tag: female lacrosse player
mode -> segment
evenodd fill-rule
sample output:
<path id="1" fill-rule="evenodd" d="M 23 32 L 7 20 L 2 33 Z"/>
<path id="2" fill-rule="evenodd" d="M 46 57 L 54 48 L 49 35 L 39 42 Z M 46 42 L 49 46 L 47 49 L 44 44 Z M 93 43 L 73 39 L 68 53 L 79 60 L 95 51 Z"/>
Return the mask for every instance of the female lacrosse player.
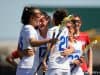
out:
<path id="1" fill-rule="evenodd" d="M 52 38 L 52 37 L 55 32 L 55 36 L 53 37 L 55 37 L 59 34 L 61 34 L 57 37 L 58 39 L 58 41 L 55 45 L 51 46 L 50 53 L 48 60 L 48 69 L 46 73 L 46 75 L 70 75 L 70 64 L 69 66 L 70 63 L 68 59 L 67 61 L 67 56 L 68 54 L 64 56 L 62 56 L 62 53 L 66 51 L 67 52 L 71 51 L 70 52 L 69 54 L 71 54 L 73 51 L 73 49 L 67 49 L 67 44 L 68 46 L 67 42 L 68 44 L 68 30 L 66 26 L 64 25 L 63 27 L 62 22 L 62 20 L 67 16 L 66 11 L 62 9 L 59 9 L 55 11 L 53 15 L 54 26 L 55 24 L 56 26 L 55 26 L 50 29 L 49 29 L 48 33 L 48 37 L 51 38 Z M 57 26 L 58 24 L 60 26 Z"/>
<path id="2" fill-rule="evenodd" d="M 37 29 L 38 35 L 39 40 L 47 39 L 47 35 L 48 27 L 50 20 L 50 18 L 46 12 L 42 11 L 42 15 L 40 19 L 40 25 L 38 27 L 38 31 Z M 43 44 L 45 45 L 40 45 L 39 48 L 39 65 L 42 61 L 43 62 L 44 55 L 46 54 L 47 48 L 47 44 Z M 45 75 L 46 67 L 47 66 L 43 64 L 41 64 L 45 66 L 45 69 L 42 65 L 39 70 L 36 71 L 39 71 L 39 74 L 44 75 Z"/>
<path id="3" fill-rule="evenodd" d="M 79 15 L 74 15 L 74 23 L 75 33 L 75 37 L 76 39 L 81 41 L 83 45 L 84 49 L 90 42 L 90 40 L 88 34 L 85 32 L 81 32 L 80 30 L 82 23 L 81 19 Z M 92 75 L 92 64 L 93 66 L 92 61 L 93 63 L 92 59 L 93 55 L 92 57 L 92 51 L 93 50 L 89 49 L 87 54 L 88 56 L 88 63 L 85 62 L 87 61 L 83 58 L 85 57 L 81 58 L 82 59 L 82 63 L 81 66 L 84 72 L 88 72 L 90 74 L 88 75 Z M 88 65 L 88 66 L 87 67 L 87 65 Z"/>
<path id="4" fill-rule="evenodd" d="M 17 68 L 16 75 L 33 75 L 33 74 L 35 71 L 39 62 L 38 56 L 37 47 L 43 44 L 45 44 L 51 42 L 51 39 L 39 40 L 38 41 L 38 37 L 37 32 L 35 28 L 37 28 L 40 22 L 39 22 L 41 15 L 41 11 L 37 8 L 35 8 L 31 6 L 26 6 L 23 11 L 21 21 L 23 25 L 20 33 L 18 48 L 20 50 L 23 52 L 23 57 L 19 63 Z"/>
<path id="5" fill-rule="evenodd" d="M 69 39 L 68 46 L 72 46 L 74 48 L 74 52 L 70 55 L 68 57 L 71 61 L 71 75 L 84 75 L 84 74 L 81 67 L 80 66 L 81 62 L 80 64 L 80 57 L 81 57 L 83 52 L 82 51 L 82 45 L 81 41 L 76 40 L 74 36 L 75 31 L 73 26 L 70 26 L 69 29 Z"/>

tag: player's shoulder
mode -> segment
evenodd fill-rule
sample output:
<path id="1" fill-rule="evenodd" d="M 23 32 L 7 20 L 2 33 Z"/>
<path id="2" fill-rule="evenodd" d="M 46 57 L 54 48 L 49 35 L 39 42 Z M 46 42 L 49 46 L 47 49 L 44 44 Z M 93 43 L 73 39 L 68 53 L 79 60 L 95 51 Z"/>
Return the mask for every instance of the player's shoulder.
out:
<path id="1" fill-rule="evenodd" d="M 32 25 L 26 25 L 22 27 L 27 30 L 28 29 L 34 29 Z"/>
<path id="2" fill-rule="evenodd" d="M 54 26 L 54 27 L 48 29 L 48 33 L 50 33 L 57 32 L 59 28 L 58 26 Z"/>
<path id="3" fill-rule="evenodd" d="M 48 31 L 58 31 L 59 30 L 59 26 L 55 26 L 51 28 L 50 27 Z M 63 30 L 68 30 L 67 27 L 64 27 Z"/>
<path id="4" fill-rule="evenodd" d="M 58 29 L 60 27 L 57 26 L 53 26 L 55 27 L 49 28 L 49 31 L 53 31 Z"/>
<path id="5" fill-rule="evenodd" d="M 24 27 L 23 25 L 23 30 L 26 31 L 36 31 L 32 25 L 25 25 Z"/>

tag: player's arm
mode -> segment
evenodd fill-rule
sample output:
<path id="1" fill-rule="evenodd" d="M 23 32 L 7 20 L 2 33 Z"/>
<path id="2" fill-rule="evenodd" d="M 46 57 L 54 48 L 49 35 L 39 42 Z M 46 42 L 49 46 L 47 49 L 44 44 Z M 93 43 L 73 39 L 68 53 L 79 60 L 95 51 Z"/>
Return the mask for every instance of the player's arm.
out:
<path id="1" fill-rule="evenodd" d="M 18 59 L 17 52 L 15 51 L 13 52 L 9 55 L 6 57 L 6 61 L 12 65 L 16 68 L 17 64 L 15 60 L 17 57 Z M 15 54 L 16 52 L 16 56 Z"/>
<path id="2" fill-rule="evenodd" d="M 72 48 L 69 49 L 67 48 L 62 52 L 61 53 L 62 56 L 67 56 L 73 53 L 74 51 L 74 49 Z"/>
<path id="3" fill-rule="evenodd" d="M 33 37 L 29 40 L 30 42 L 30 43 L 34 48 L 34 46 L 38 46 L 49 43 L 56 43 L 58 40 L 55 38 L 48 39 L 50 38 L 42 40 L 37 40 Z"/>
<path id="4" fill-rule="evenodd" d="M 26 38 L 28 42 L 29 40 L 29 42 L 33 47 L 42 45 L 48 43 L 52 41 L 52 39 L 37 40 L 36 38 L 39 38 L 35 36 L 38 36 L 38 32 L 36 35 L 35 31 L 35 29 L 34 31 L 31 27 L 27 27 L 25 30 Z"/>
<path id="5" fill-rule="evenodd" d="M 51 39 L 38 40 L 34 39 L 36 38 L 32 38 L 29 40 L 31 45 L 34 47 L 34 46 L 38 46 L 51 42 Z"/>
<path id="6" fill-rule="evenodd" d="M 72 64 L 81 65 L 81 60 L 77 59 L 71 62 Z"/>
<path id="7" fill-rule="evenodd" d="M 24 35 L 26 40 L 32 45 L 30 46 L 36 47 L 34 46 L 38 46 L 51 42 L 55 40 L 53 39 L 54 40 L 47 38 L 49 39 L 39 40 L 38 39 L 38 33 L 36 33 L 36 30 L 31 27 L 26 27 L 23 32 L 25 35 Z"/>
<path id="8" fill-rule="evenodd" d="M 73 53 L 75 52 L 73 51 L 75 51 L 73 47 L 68 43 L 68 48 L 64 49 L 63 53 L 62 51 L 61 54 L 63 56 L 67 56 Z"/>
<path id="9" fill-rule="evenodd" d="M 47 63 L 46 62 L 46 58 L 45 58 L 42 63 L 42 68 L 43 72 L 47 71 L 48 69 Z"/>
<path id="10" fill-rule="evenodd" d="M 89 75 L 92 75 L 92 71 L 93 63 L 93 54 L 92 49 L 91 47 L 88 51 L 88 69 Z M 89 37 L 87 35 L 87 40 L 89 44 L 90 42 Z"/>
<path id="11" fill-rule="evenodd" d="M 16 58 L 13 58 L 10 54 L 8 57 L 7 55 L 6 61 L 15 67 L 17 66 L 17 63 L 13 60 Z"/>
<path id="12" fill-rule="evenodd" d="M 42 68 L 43 72 L 47 71 L 48 69 L 47 62 L 46 64 L 48 57 L 48 53 L 50 49 L 50 45 L 52 44 L 48 43 L 47 46 L 47 51 L 43 58 L 42 64 Z"/>
<path id="13" fill-rule="evenodd" d="M 92 71 L 93 61 L 93 57 L 92 48 L 90 48 L 88 52 L 88 67 L 89 75 L 92 75 Z"/>

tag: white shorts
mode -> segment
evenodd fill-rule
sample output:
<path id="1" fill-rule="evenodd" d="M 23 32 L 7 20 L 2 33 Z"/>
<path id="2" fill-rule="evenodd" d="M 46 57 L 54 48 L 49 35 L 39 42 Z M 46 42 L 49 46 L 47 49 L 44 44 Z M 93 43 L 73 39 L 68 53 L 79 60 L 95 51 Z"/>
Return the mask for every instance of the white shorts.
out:
<path id="1" fill-rule="evenodd" d="M 70 69 L 68 72 L 66 69 L 66 71 L 59 69 L 49 69 L 46 73 L 46 75 L 70 75 Z"/>
<path id="2" fill-rule="evenodd" d="M 32 69 L 28 69 L 24 68 L 26 69 L 22 68 L 17 68 L 16 75 L 33 75 L 33 73 Z M 37 74 L 36 73 L 36 75 L 37 75 Z"/>

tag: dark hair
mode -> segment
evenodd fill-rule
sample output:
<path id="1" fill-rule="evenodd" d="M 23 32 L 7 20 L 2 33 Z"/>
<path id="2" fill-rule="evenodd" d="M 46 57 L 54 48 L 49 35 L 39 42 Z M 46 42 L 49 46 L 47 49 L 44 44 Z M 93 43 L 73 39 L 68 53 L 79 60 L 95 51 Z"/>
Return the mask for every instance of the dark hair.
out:
<path id="1" fill-rule="evenodd" d="M 45 17 L 49 15 L 44 11 L 41 11 L 41 12 Z"/>
<path id="2" fill-rule="evenodd" d="M 67 16 L 67 12 L 63 9 L 58 9 L 54 12 L 53 17 L 54 20 L 56 26 L 57 25 L 61 24 L 61 21 Z"/>
<path id="3" fill-rule="evenodd" d="M 46 20 L 48 20 L 48 24 L 50 24 L 51 20 L 51 18 L 45 11 L 41 11 L 44 16 L 45 16 Z"/>
<path id="4" fill-rule="evenodd" d="M 81 16 L 77 14 L 73 14 L 74 18 L 77 17 L 80 19 L 81 22 Z M 78 20 L 72 19 L 73 24 L 76 24 L 74 23 L 78 22 Z"/>
<path id="5" fill-rule="evenodd" d="M 34 10 L 37 9 L 38 9 L 38 8 L 31 6 L 25 6 L 22 14 L 21 20 L 22 24 L 27 25 L 25 24 L 29 24 L 29 21 L 30 17 L 35 15 L 35 14 Z"/>
<path id="6" fill-rule="evenodd" d="M 81 20 L 81 16 L 75 13 L 75 14 L 72 15 L 75 17 L 79 17 Z"/>
<path id="7" fill-rule="evenodd" d="M 43 15 L 44 15 L 47 20 L 50 20 L 51 18 L 45 11 L 41 11 Z"/>

